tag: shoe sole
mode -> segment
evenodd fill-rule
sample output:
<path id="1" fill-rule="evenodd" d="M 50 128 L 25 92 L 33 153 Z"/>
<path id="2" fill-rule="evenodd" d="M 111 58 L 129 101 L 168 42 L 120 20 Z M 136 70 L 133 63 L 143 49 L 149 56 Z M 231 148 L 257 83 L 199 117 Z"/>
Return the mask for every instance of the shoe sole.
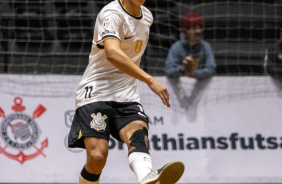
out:
<path id="1" fill-rule="evenodd" d="M 181 177 L 184 171 L 184 165 L 183 163 L 179 161 L 175 161 L 175 162 L 170 163 L 165 166 L 161 172 L 158 178 L 157 179 L 145 184 L 155 184 L 158 180 L 160 184 L 175 184 Z"/>

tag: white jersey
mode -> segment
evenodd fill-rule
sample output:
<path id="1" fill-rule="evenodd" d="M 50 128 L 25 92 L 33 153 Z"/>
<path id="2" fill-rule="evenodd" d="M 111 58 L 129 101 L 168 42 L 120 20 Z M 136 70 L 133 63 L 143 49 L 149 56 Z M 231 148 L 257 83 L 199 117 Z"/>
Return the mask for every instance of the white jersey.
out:
<path id="1" fill-rule="evenodd" d="M 98 15 L 95 24 L 92 48 L 92 55 L 89 56 L 89 63 L 84 73 L 77 92 L 76 95 L 76 109 L 82 106 L 93 102 L 102 101 L 129 102 L 135 101 L 140 102 L 140 100 L 137 83 L 138 80 L 122 72 L 113 65 L 107 60 L 103 44 L 103 41 L 110 38 L 119 40 L 121 48 L 128 57 L 138 66 L 139 66 L 142 56 L 146 48 L 149 36 L 149 29 L 153 21 L 152 13 L 142 5 L 140 9 L 140 16 L 137 17 L 130 14 L 122 5 L 119 0 L 115 0 L 104 7 Z"/>

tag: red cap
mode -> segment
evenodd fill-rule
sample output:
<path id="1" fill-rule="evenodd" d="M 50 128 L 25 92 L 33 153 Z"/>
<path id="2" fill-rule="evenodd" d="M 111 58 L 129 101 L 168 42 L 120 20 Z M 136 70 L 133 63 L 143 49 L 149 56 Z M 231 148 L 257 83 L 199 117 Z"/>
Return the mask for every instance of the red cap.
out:
<path id="1" fill-rule="evenodd" d="M 192 26 L 194 25 L 198 25 L 203 26 L 203 20 L 193 9 L 191 12 L 187 14 L 187 15 L 183 21 L 183 27 L 184 29 L 188 29 Z"/>

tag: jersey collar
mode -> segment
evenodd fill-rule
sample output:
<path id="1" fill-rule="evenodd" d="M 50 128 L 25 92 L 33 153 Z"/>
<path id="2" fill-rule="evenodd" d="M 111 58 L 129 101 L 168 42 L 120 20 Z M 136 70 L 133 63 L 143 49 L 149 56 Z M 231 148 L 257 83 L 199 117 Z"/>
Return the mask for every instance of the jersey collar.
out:
<path id="1" fill-rule="evenodd" d="M 143 15 L 141 8 L 140 9 L 140 14 L 142 15 L 138 16 L 135 16 L 129 13 L 123 6 L 120 1 L 121 0 L 118 0 L 119 3 L 123 10 L 129 15 L 134 18 L 139 20 L 142 19 Z"/>

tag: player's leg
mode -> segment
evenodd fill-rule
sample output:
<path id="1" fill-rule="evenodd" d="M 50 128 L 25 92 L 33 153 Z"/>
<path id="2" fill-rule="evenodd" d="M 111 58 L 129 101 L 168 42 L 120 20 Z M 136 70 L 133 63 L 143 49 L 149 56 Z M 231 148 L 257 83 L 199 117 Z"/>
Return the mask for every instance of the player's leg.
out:
<path id="1" fill-rule="evenodd" d="M 110 132 L 109 128 L 110 114 L 109 109 L 111 109 L 109 102 L 95 102 L 81 107 L 76 110 L 69 135 L 68 142 L 70 148 L 78 147 L 79 148 L 85 148 L 87 155 L 87 159 L 86 163 L 81 172 L 79 179 L 79 184 L 98 184 L 100 175 L 103 168 L 106 162 L 107 157 L 108 153 L 108 143 Z"/>
<path id="2" fill-rule="evenodd" d="M 104 139 L 92 137 L 86 137 L 84 140 L 87 155 L 87 159 L 86 163 L 81 172 L 79 180 L 79 184 L 98 184 L 99 182 L 99 178 L 103 168 L 105 166 L 108 153 L 108 141 Z"/>
<path id="3" fill-rule="evenodd" d="M 175 184 L 179 180 L 182 175 L 184 171 L 184 167 L 183 163 L 179 161 L 175 161 L 165 165 L 164 167 L 155 171 L 152 171 L 152 165 L 151 158 L 148 151 L 148 127 L 146 123 L 139 120 L 132 122 L 124 127 L 120 132 L 120 138 L 125 142 L 128 147 L 129 154 L 128 158 L 130 167 L 137 177 L 139 183 L 144 184 Z"/>
<path id="4" fill-rule="evenodd" d="M 123 142 L 127 145 L 128 149 L 128 157 L 129 165 L 131 169 L 135 174 L 139 182 L 141 182 L 146 175 L 152 171 L 152 163 L 151 158 L 149 154 L 148 147 L 148 126 L 145 122 L 138 120 L 137 120 L 130 123 L 120 130 L 119 135 Z"/>
<path id="5" fill-rule="evenodd" d="M 141 104 L 134 102 L 128 103 L 118 103 L 114 104 L 114 110 L 113 116 L 115 120 L 111 132 L 112 136 L 119 140 L 123 141 L 127 145 L 129 154 L 128 155 L 128 159 L 130 167 L 137 177 L 139 183 L 146 184 L 174 184 L 180 178 L 184 171 L 184 166 L 182 162 L 173 162 L 168 164 L 162 168 L 156 171 L 152 171 L 152 163 L 151 158 L 149 154 L 148 147 L 148 118 L 143 109 Z"/>

